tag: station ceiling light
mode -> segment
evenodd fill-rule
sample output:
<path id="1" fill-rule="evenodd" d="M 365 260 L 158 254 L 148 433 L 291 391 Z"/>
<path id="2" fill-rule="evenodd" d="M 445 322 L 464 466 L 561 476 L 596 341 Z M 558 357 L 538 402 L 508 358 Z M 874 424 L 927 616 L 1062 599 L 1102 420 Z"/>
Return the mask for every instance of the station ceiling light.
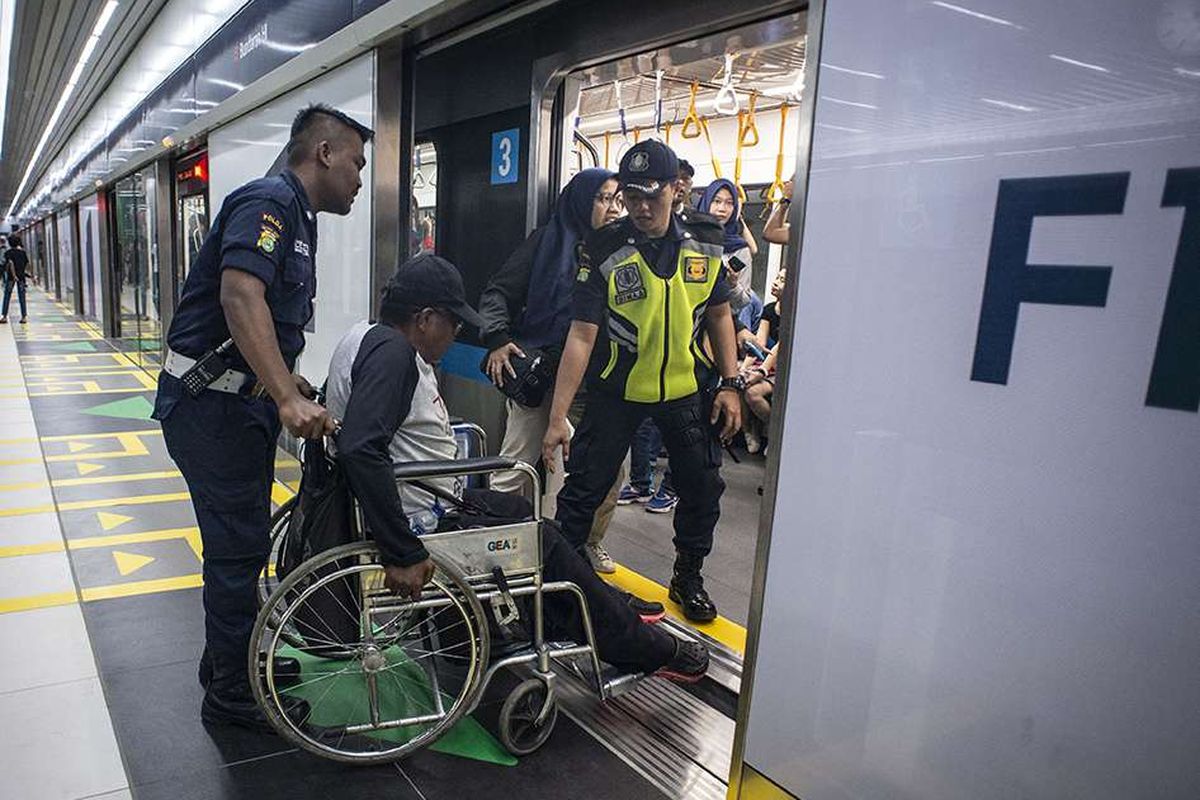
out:
<path id="1" fill-rule="evenodd" d="M 54 109 L 28 163 L 24 174 L 5 215 L 11 217 L 19 199 L 43 151 L 98 44 L 103 33 L 110 22 L 119 4 L 118 0 L 107 0 L 82 50 Z"/>
<path id="2" fill-rule="evenodd" d="M 4 129 L 5 115 L 7 104 L 7 90 L 12 48 L 12 38 L 15 21 L 15 14 L 16 0 L 0 0 L 0 156 L 3 152 L 3 138 L 2 133 Z"/>

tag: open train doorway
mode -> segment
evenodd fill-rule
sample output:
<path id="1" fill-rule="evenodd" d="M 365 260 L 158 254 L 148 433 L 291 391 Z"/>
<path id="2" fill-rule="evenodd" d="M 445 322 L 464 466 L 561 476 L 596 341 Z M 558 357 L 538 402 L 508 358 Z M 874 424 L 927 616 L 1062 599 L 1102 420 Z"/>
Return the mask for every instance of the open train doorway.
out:
<path id="1" fill-rule="evenodd" d="M 726 484 L 713 551 L 704 564 L 705 585 L 721 616 L 716 624 L 695 626 L 740 657 L 749 610 L 765 470 L 772 444 L 767 438 L 774 358 L 781 336 L 779 321 L 788 260 L 788 210 L 799 128 L 799 106 L 806 80 L 806 13 L 795 13 L 580 68 L 565 76 L 556 105 L 562 137 L 553 188 L 562 188 L 581 168 L 598 167 L 616 171 L 624 153 L 637 142 L 652 138 L 667 143 L 688 166 L 677 212 L 712 211 L 725 199 L 733 202 L 725 240 L 745 243 L 727 247 L 726 268 L 742 290 L 732 304 L 742 340 L 739 358 L 742 374 L 757 388 L 742 407 L 744 426 L 724 453 L 721 474 Z M 629 479 L 602 543 L 632 588 L 667 584 L 673 571 L 672 521 L 677 500 L 661 438 L 648 422 L 636 434 L 627 464 Z"/>

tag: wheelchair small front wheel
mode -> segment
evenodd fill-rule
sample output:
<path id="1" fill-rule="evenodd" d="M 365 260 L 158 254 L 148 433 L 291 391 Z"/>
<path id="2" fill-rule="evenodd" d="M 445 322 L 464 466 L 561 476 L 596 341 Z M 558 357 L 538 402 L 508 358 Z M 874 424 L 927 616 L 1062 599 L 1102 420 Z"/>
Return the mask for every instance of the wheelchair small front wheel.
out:
<path id="1" fill-rule="evenodd" d="M 535 677 L 527 679 L 517 686 L 508 696 L 502 706 L 499 717 L 499 738 L 507 750 L 515 756 L 525 756 L 537 751 L 548 739 L 556 723 L 558 710 L 556 701 L 552 698 L 550 708 L 544 720 L 539 724 L 537 719 L 546 701 L 550 688 L 543 680 Z"/>

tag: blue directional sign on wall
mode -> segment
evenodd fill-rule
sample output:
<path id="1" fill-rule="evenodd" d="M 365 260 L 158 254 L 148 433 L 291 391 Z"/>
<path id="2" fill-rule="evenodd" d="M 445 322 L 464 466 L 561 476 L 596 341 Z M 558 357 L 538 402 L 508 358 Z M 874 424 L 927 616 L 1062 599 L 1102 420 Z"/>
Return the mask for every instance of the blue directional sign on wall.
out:
<path id="1" fill-rule="evenodd" d="M 492 133 L 491 154 L 491 166 L 490 183 L 494 185 L 516 183 L 518 179 L 520 128 L 515 128 Z"/>

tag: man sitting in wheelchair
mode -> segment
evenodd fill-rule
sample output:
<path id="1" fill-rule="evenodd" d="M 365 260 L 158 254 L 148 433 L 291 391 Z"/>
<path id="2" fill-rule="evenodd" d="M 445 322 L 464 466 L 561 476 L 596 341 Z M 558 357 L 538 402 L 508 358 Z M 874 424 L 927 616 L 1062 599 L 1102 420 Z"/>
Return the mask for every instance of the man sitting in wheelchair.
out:
<path id="1" fill-rule="evenodd" d="M 377 324 L 359 323 L 341 340 L 332 357 L 326 390 L 328 409 L 343 424 L 336 440 L 338 460 L 380 552 L 387 587 L 402 596 L 418 597 L 433 575 L 434 566 L 418 534 L 469 526 L 496 525 L 530 518 L 533 508 L 525 498 L 484 489 L 464 488 L 459 478 L 430 478 L 422 488 L 407 483 L 398 488 L 392 464 L 455 460 L 458 448 L 432 367 L 451 346 L 463 322 L 480 325 L 479 314 L 466 303 L 461 277 L 450 261 L 424 254 L 401 265 L 384 288 Z M 599 658 L 623 671 L 651 673 L 680 682 L 698 682 L 707 671 L 708 651 L 701 643 L 680 640 L 650 623 L 662 617 L 662 607 L 624 594 L 604 583 L 580 554 L 570 547 L 550 520 L 543 523 L 542 551 L 544 580 L 572 582 L 581 587 L 591 612 Z M 559 594 L 545 597 L 546 636 L 552 639 L 586 641 L 579 609 L 570 596 Z"/>

